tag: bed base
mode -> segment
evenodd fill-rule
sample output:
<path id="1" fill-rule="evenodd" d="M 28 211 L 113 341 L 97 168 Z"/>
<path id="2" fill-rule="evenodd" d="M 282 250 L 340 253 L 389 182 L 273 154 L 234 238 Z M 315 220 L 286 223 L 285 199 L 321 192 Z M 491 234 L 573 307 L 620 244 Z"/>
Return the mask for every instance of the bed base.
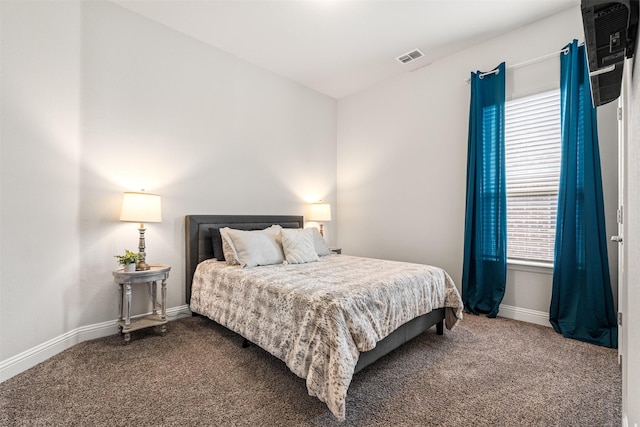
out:
<path id="1" fill-rule="evenodd" d="M 422 316 L 416 318 L 402 325 L 389 335 L 377 343 L 376 347 L 369 351 L 360 353 L 359 359 L 354 371 L 356 373 L 373 363 L 379 359 L 422 333 L 429 329 L 434 325 L 436 326 L 436 333 L 443 336 L 444 330 L 444 324 L 445 308 L 438 308 Z"/>
<path id="2" fill-rule="evenodd" d="M 266 228 L 276 223 L 286 228 L 303 228 L 303 216 L 291 216 L 217 215 L 187 215 L 185 219 L 186 266 L 185 270 L 186 276 L 185 289 L 186 303 L 190 304 L 192 280 L 198 263 L 213 257 L 213 252 L 209 228 L 215 228 L 228 227 L 249 230 Z M 374 349 L 361 353 L 357 364 L 354 373 L 358 372 L 392 351 L 435 325 L 437 334 L 443 336 L 445 313 L 445 308 L 440 308 L 405 323 L 378 343 Z M 245 348 L 249 346 L 249 341 L 242 337 L 244 341 L 241 347 Z"/>

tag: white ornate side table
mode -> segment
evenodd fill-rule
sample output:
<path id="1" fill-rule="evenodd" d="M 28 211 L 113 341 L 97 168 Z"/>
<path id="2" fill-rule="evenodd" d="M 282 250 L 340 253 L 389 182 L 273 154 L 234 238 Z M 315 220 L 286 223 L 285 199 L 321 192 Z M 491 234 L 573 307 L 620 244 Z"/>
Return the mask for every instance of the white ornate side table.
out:
<path id="1" fill-rule="evenodd" d="M 125 272 L 121 269 L 113 271 L 114 280 L 119 286 L 120 293 L 119 306 L 119 317 L 118 324 L 122 333 L 124 334 L 124 341 L 126 345 L 130 340 L 130 333 L 140 329 L 157 326 L 161 326 L 161 333 L 166 333 L 166 279 L 168 278 L 171 267 L 166 265 L 156 265 L 145 271 Z M 151 286 L 151 295 L 153 308 L 151 314 L 131 320 L 132 285 L 140 283 L 149 283 Z M 161 312 L 157 313 L 157 282 L 161 281 Z"/>

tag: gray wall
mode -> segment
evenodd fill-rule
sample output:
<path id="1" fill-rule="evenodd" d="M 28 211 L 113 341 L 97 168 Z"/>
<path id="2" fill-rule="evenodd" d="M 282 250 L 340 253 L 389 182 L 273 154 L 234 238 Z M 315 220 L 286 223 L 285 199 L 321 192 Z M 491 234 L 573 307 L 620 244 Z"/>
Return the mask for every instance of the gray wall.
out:
<path id="1" fill-rule="evenodd" d="M 580 11 L 578 7 L 454 54 L 419 70 L 389 80 L 338 102 L 338 237 L 344 253 L 433 264 L 445 267 L 460 287 L 462 274 L 467 140 L 470 89 L 466 81 L 471 71 L 492 69 L 504 60 L 510 66 L 558 51 L 573 39 L 583 39 Z M 504 305 L 510 307 L 501 314 L 545 323 L 551 296 L 551 270 L 510 267 Z M 599 109 L 598 116 L 607 222 L 611 235 L 616 233 L 615 211 L 617 207 L 617 126 L 614 104 Z M 559 86 L 559 58 L 555 57 L 532 66 L 510 69 L 507 73 L 508 98 L 518 97 Z M 617 278 L 617 253 L 611 245 L 610 259 L 614 292 Z M 533 319 L 526 317 L 533 311 Z"/>
<path id="2" fill-rule="evenodd" d="M 1 170 L 0 361 L 11 357 L 81 327 L 114 320 L 117 316 L 117 289 L 110 272 L 117 267 L 113 255 L 137 247 L 137 224 L 118 221 L 122 192 L 143 189 L 162 195 L 163 222 L 147 224 L 147 261 L 173 265 L 168 284 L 168 308 L 184 305 L 184 215 L 189 214 L 303 214 L 306 203 L 321 199 L 336 205 L 336 101 L 107 2 L 39 2 L 0 2 L 2 25 Z M 150 310 L 145 291 L 138 290 L 136 314 Z M 333 236 L 332 223 L 327 223 L 328 234 Z"/>

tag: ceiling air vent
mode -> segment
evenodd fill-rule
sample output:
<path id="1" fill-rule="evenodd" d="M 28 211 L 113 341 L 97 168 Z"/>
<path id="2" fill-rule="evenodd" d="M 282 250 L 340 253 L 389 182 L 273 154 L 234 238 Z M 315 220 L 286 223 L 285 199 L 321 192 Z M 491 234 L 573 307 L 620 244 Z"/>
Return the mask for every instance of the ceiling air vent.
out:
<path id="1" fill-rule="evenodd" d="M 396 58 L 401 63 L 405 64 L 424 56 L 424 54 L 418 49 L 414 49 L 416 50 L 411 51 Z"/>

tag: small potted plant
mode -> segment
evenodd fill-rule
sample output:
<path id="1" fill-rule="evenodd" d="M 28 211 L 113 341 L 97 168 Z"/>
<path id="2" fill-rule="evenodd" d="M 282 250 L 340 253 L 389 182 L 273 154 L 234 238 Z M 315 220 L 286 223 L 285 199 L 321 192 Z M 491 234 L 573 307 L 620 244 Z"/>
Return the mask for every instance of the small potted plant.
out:
<path id="1" fill-rule="evenodd" d="M 130 251 L 125 248 L 125 255 L 114 255 L 115 258 L 117 258 L 118 263 L 123 266 L 124 272 L 134 272 L 136 269 L 136 264 L 139 260 L 139 254 Z"/>

